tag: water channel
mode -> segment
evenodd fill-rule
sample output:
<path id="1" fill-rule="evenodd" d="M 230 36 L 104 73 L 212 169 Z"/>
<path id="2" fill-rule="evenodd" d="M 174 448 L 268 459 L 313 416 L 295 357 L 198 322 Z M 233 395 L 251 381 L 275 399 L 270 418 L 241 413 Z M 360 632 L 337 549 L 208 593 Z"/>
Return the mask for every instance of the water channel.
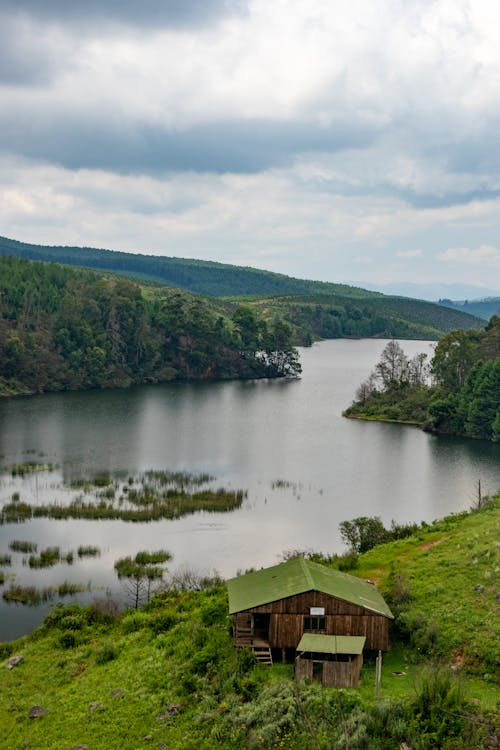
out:
<path id="1" fill-rule="evenodd" d="M 26 503 L 69 499 L 69 481 L 103 472 L 137 472 L 154 468 L 209 473 L 215 477 L 215 485 L 248 491 L 240 509 L 223 513 L 200 512 L 178 519 L 145 523 L 38 519 L 0 526 L 0 555 L 8 553 L 12 539 L 32 540 L 40 547 L 59 546 L 64 553 L 84 544 L 98 545 L 101 556 L 39 570 L 29 569 L 22 554 L 12 553 L 12 565 L 2 569 L 8 578 L 24 585 L 51 586 L 66 580 L 86 584 L 88 591 L 78 596 L 79 601 L 121 593 L 112 563 L 118 558 L 142 550 L 168 549 L 174 556 L 170 568 L 188 567 L 204 573 L 218 572 L 227 578 L 246 568 L 273 565 L 284 551 L 297 548 L 342 552 L 339 522 L 362 515 L 379 515 L 386 523 L 428 520 L 470 507 L 480 478 L 484 494 L 500 489 L 500 446 L 481 441 L 432 436 L 412 427 L 344 419 L 340 413 L 352 401 L 356 388 L 377 362 L 386 340 L 329 340 L 300 351 L 304 375 L 297 381 L 263 381 L 196 384 L 174 383 L 119 390 L 56 394 L 0 401 L 0 462 L 5 468 L 34 458 L 57 468 L 20 477 L 0 472 L 0 504 L 7 503 L 16 491 Z M 39 623 L 50 605 L 31 608 L 0 601 L 0 641 L 26 633 Z M 408 355 L 423 351 L 432 356 L 431 342 L 406 341 L 401 343 Z"/>

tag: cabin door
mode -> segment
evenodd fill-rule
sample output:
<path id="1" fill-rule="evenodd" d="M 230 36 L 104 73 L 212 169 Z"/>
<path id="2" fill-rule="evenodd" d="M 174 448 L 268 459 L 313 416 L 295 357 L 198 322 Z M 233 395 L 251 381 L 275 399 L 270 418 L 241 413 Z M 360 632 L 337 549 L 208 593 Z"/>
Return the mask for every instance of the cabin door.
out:
<path id="1" fill-rule="evenodd" d="M 253 617 L 254 617 L 254 636 L 262 639 L 267 641 L 269 640 L 269 636 L 270 614 L 265 614 L 255 613 Z"/>

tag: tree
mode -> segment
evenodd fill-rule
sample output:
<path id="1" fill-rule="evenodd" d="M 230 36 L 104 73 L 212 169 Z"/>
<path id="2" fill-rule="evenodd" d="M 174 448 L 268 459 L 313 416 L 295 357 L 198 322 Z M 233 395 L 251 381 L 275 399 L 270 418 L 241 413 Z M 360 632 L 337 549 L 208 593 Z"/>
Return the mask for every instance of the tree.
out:
<path id="1" fill-rule="evenodd" d="M 132 599 L 134 608 L 138 609 L 140 605 L 150 600 L 151 592 L 151 588 L 154 581 L 161 580 L 165 571 L 161 564 L 172 558 L 171 553 L 161 550 L 156 552 L 139 552 L 133 560 L 130 556 L 117 560 L 114 566 L 119 579 L 123 582 L 126 592 Z"/>
<path id="2" fill-rule="evenodd" d="M 381 382 L 385 391 L 396 385 L 400 385 L 408 380 L 408 360 L 402 348 L 397 341 L 393 339 L 387 344 L 382 353 L 379 361 L 375 367 L 375 374 Z"/>
<path id="3" fill-rule="evenodd" d="M 473 332 L 466 332 L 462 330 L 455 330 L 445 335 L 437 344 L 431 366 L 431 372 L 436 382 L 447 392 L 455 391 L 464 385 L 468 374 L 476 359 L 477 345 L 477 334 Z"/>
<path id="4" fill-rule="evenodd" d="M 351 551 L 358 553 L 362 553 L 367 551 L 377 545 L 385 543 L 391 539 L 391 534 L 383 525 L 382 520 L 378 517 L 358 517 L 350 521 L 344 521 L 340 523 L 340 532 L 342 540 L 348 545 Z"/>

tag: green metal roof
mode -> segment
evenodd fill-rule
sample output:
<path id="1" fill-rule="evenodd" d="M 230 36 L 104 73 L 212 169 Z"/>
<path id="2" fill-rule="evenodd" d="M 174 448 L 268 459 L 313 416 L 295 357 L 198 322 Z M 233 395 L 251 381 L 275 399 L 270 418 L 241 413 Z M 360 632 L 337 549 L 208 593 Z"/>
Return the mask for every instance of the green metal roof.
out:
<path id="1" fill-rule="evenodd" d="M 229 598 L 229 610 L 231 614 L 250 609 L 292 596 L 315 590 L 349 602 L 393 619 L 391 611 L 373 584 L 359 578 L 298 557 L 275 566 L 231 579 L 227 582 Z"/>
<path id="2" fill-rule="evenodd" d="M 304 634 L 301 639 L 297 647 L 297 651 L 302 652 L 308 652 L 334 654 L 361 654 L 366 640 L 365 636 L 344 636 L 317 634 Z"/>

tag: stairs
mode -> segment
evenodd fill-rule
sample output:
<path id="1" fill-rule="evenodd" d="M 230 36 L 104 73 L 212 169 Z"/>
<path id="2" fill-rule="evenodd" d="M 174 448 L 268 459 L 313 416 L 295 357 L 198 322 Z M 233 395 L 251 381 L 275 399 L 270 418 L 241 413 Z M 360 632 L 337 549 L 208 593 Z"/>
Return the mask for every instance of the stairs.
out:
<path id="1" fill-rule="evenodd" d="M 253 652 L 257 661 L 260 663 L 272 666 L 273 664 L 271 650 L 270 646 L 252 646 L 251 649 Z"/>
<path id="2" fill-rule="evenodd" d="M 237 648 L 247 648 L 253 652 L 257 661 L 262 664 L 273 665 L 271 649 L 268 642 L 262 638 L 254 634 L 254 625 L 252 616 L 248 614 L 238 613 L 235 619 L 234 626 L 234 634 L 235 644 Z"/>

